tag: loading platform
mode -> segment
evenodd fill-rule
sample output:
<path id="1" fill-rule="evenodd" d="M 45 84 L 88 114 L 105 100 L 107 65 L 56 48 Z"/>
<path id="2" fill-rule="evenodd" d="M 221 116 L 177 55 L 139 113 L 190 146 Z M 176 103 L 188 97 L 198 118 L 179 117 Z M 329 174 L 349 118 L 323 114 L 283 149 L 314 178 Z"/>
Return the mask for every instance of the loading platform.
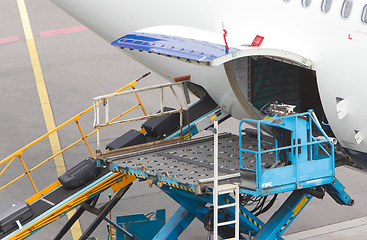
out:
<path id="1" fill-rule="evenodd" d="M 229 222 L 229 227 L 219 227 L 218 234 L 223 238 L 234 238 L 234 224 L 239 221 L 241 233 L 254 236 L 254 239 L 280 239 L 281 235 L 311 199 L 312 197 L 323 198 L 325 190 L 338 204 L 352 206 L 354 201 L 344 192 L 344 187 L 335 177 L 335 156 L 333 144 L 318 126 L 311 111 L 303 114 L 295 114 L 258 121 L 243 120 L 257 123 L 258 130 L 240 129 L 240 137 L 232 134 L 219 134 L 218 139 L 218 148 L 216 149 L 212 136 L 186 141 L 178 140 L 157 146 L 144 146 L 135 152 L 121 153 L 115 152 L 113 156 L 101 157 L 101 164 L 108 165 L 115 172 L 131 175 L 142 180 L 147 180 L 148 184 L 155 184 L 182 206 L 166 225 L 157 235 L 156 239 L 176 239 L 180 234 L 195 217 L 207 225 L 211 225 L 208 215 L 211 211 L 206 204 L 213 204 L 215 181 L 219 183 L 216 187 L 224 190 L 224 194 L 219 194 L 217 200 L 219 205 L 225 206 L 218 214 L 219 222 Z M 265 223 L 255 217 L 271 208 L 278 193 L 292 191 L 292 193 L 277 212 Z M 256 213 L 251 212 L 244 207 L 249 198 L 256 197 L 266 197 L 273 194 L 273 200 Z M 235 215 L 235 200 L 232 194 L 231 186 L 238 186 L 241 197 L 240 215 L 237 221 Z M 262 125 L 266 125 L 276 131 L 280 137 L 265 136 Z M 325 140 L 318 140 L 311 134 L 315 131 L 311 127 L 315 127 L 323 136 Z M 213 226 L 207 228 L 213 230 Z"/>
<path id="2" fill-rule="evenodd" d="M 95 121 L 98 135 L 97 165 L 103 169 L 96 178 L 84 186 L 68 191 L 57 181 L 33 196 L 25 201 L 30 205 L 33 216 L 20 224 L 19 220 L 10 231 L 0 233 L 3 239 L 23 239 L 64 215 L 72 209 L 79 207 L 54 239 L 61 239 L 74 223 L 86 211 L 96 214 L 96 218 L 79 239 L 87 239 L 97 226 L 104 220 L 113 225 L 116 230 L 131 239 L 140 239 L 106 217 L 128 189 L 134 180 L 146 181 L 150 186 L 154 184 L 180 205 L 177 211 L 159 231 L 153 239 L 177 239 L 196 217 L 200 220 L 216 240 L 219 236 L 226 239 L 268 239 L 281 239 L 282 234 L 313 197 L 322 199 L 326 191 L 338 204 L 352 206 L 353 201 L 335 176 L 335 167 L 344 157 L 335 153 L 333 144 L 317 122 L 312 112 L 297 114 L 290 111 L 283 111 L 283 105 L 263 120 L 242 120 L 239 127 L 238 135 L 226 133 L 219 133 L 218 123 L 228 117 L 210 98 L 206 97 L 190 107 L 186 107 L 174 112 L 180 112 L 180 128 L 172 130 L 159 140 L 152 138 L 145 143 L 101 153 L 99 145 L 99 120 Z M 265 223 L 257 217 L 273 207 L 278 194 L 283 192 L 291 192 L 288 198 L 274 214 Z M 98 209 L 96 205 L 100 193 L 110 187 L 117 193 L 112 200 Z M 199 138 L 190 138 L 203 129 L 213 131 L 211 135 Z M 108 103 L 109 95 L 98 99 L 93 107 Z M 106 109 L 106 125 L 113 125 L 117 117 L 110 121 Z M 13 157 L 4 170 L 17 156 L 23 161 L 18 153 L 1 162 L 5 162 Z M 248 205 L 254 202 L 259 204 L 250 211 Z M 136 81 L 132 85 L 133 89 L 129 94 L 141 91 L 134 89 Z M 186 82 L 182 80 L 183 94 L 187 98 L 184 86 Z M 182 117 L 185 113 L 191 116 L 184 121 Z M 81 130 L 84 142 L 88 137 Z M 164 111 L 161 103 L 161 115 L 167 115 Z M 249 128 L 244 122 L 249 122 L 254 128 Z M 78 124 L 79 115 L 72 119 Z M 25 167 L 31 180 L 30 171 Z M 153 116 L 144 116 L 145 120 Z M 273 198 L 266 202 L 268 196 Z"/>
<path id="3" fill-rule="evenodd" d="M 163 144 L 156 146 L 147 146 L 147 149 L 142 148 L 135 152 L 123 153 L 114 152 L 113 156 L 102 157 L 104 164 L 109 164 L 113 171 L 132 175 L 142 179 L 152 179 L 159 182 L 197 194 L 212 192 L 214 171 L 214 152 L 213 135 L 186 141 L 179 138 L 173 139 L 167 144 Z M 224 133 L 219 135 L 219 144 L 220 148 L 219 155 L 219 177 L 231 174 L 232 178 L 223 181 L 230 183 L 241 182 L 241 178 L 239 160 L 239 136 L 227 133 Z M 251 155 L 247 160 L 244 166 L 248 168 L 256 169 L 256 158 Z M 251 148 L 256 147 L 256 139 L 246 138 L 244 145 L 247 148 Z M 275 156 L 270 153 L 264 164 L 269 166 L 275 162 Z"/>

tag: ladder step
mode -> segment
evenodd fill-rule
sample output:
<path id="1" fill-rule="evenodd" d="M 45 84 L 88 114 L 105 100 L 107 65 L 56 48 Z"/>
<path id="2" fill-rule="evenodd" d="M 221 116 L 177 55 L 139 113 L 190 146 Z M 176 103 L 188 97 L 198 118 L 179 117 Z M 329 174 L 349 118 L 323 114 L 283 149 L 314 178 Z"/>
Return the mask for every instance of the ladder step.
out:
<path id="1" fill-rule="evenodd" d="M 236 174 L 231 174 L 223 175 L 218 177 L 218 181 L 230 179 L 237 178 L 241 177 L 241 174 L 239 173 L 234 173 Z M 214 177 L 210 178 L 209 178 L 198 180 L 198 182 L 202 184 L 206 184 L 209 183 L 214 182 Z"/>
<path id="2" fill-rule="evenodd" d="M 221 226 L 233 224 L 237 223 L 236 222 L 236 220 L 231 220 L 233 221 L 229 221 L 218 223 L 218 227 Z"/>
<path id="3" fill-rule="evenodd" d="M 222 184 L 224 185 L 219 185 L 218 188 L 218 192 L 219 196 L 220 194 L 224 194 L 232 192 L 236 190 L 237 186 L 233 184 Z"/>
<path id="4" fill-rule="evenodd" d="M 230 203 L 232 204 L 218 205 L 218 209 L 226 208 L 231 207 L 235 207 L 236 205 L 236 203 Z"/>

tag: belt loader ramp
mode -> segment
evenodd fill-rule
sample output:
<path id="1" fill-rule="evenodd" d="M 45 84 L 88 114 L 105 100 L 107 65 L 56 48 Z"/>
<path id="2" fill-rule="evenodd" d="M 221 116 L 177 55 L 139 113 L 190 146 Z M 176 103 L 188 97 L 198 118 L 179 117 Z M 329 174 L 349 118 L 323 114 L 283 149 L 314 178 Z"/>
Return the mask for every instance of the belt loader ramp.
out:
<path id="1" fill-rule="evenodd" d="M 43 211 L 36 212 L 33 217 L 4 235 L 4 239 L 23 239 L 52 221 L 62 216 L 71 209 L 81 205 L 78 210 L 55 238 L 60 240 L 72 224 L 86 210 L 93 212 L 98 216 L 81 238 L 86 239 L 127 190 L 130 183 L 136 179 L 146 180 L 150 184 L 155 184 L 181 206 L 162 229 L 157 234 L 154 239 L 176 239 L 195 217 L 202 221 L 209 231 L 217 233 L 224 238 L 239 239 L 240 234 L 252 235 L 257 239 L 281 239 L 281 235 L 314 195 L 321 198 L 325 190 L 340 204 L 352 206 L 353 200 L 344 192 L 344 188 L 335 177 L 335 154 L 331 143 L 321 129 L 319 130 L 326 140 L 316 140 L 312 134 L 312 126 L 318 127 L 310 113 L 256 121 L 257 127 L 255 136 L 252 131 L 240 129 L 239 136 L 228 134 L 218 135 L 218 127 L 210 128 L 215 132 L 214 143 L 212 136 L 197 139 L 187 140 L 195 129 L 204 129 L 210 127 L 216 119 L 222 120 L 228 117 L 217 108 L 213 108 L 202 115 L 186 121 L 187 126 L 164 137 L 169 138 L 179 135 L 186 136 L 111 151 L 99 155 L 99 165 L 106 168 L 97 179 L 85 186 L 68 193 L 56 182 L 27 200 L 31 207 L 46 204 Z M 244 207 L 250 199 L 272 195 L 274 200 L 277 193 L 286 191 L 293 192 L 279 210 L 265 223 L 258 219 L 257 215 L 269 209 L 274 201 L 252 213 Z M 100 209 L 95 208 L 99 193 L 110 186 L 119 191 L 112 202 Z M 266 128 L 275 128 L 279 134 L 275 137 L 264 136 L 261 125 L 266 125 Z M 112 222 L 116 228 L 132 239 L 137 238 Z M 63 197 L 57 200 L 52 198 L 53 194 Z M 235 200 L 232 196 L 232 191 L 237 194 Z M 107 121 L 106 125 L 111 125 L 106 116 Z M 241 201 L 237 198 L 241 193 Z M 83 134 L 83 141 L 87 138 Z M 97 131 L 101 126 L 97 126 Z"/>
<path id="2" fill-rule="evenodd" d="M 2 239 L 21 239 L 26 238 L 78 206 L 82 209 L 87 209 L 95 213 L 106 213 L 104 207 L 98 210 L 94 209 L 93 205 L 95 205 L 100 193 L 110 187 L 115 191 L 119 191 L 123 193 L 127 190 L 130 183 L 137 178 L 128 174 L 114 173 L 106 165 L 97 178 L 86 185 L 72 190 L 67 190 L 57 181 L 40 191 L 37 188 L 35 182 L 31 176 L 32 172 L 84 140 L 91 156 L 96 158 L 87 139 L 94 134 L 99 132 L 104 126 L 99 126 L 93 131 L 88 134 L 84 133 L 79 122 L 82 116 L 94 109 L 101 104 L 107 105 L 108 97 L 103 101 L 99 101 L 93 106 L 83 111 L 50 132 L 42 136 L 4 159 L 0 161 L 0 165 L 5 165 L 0 174 L 0 177 L 18 157 L 22 163 L 25 172 L 0 188 L 0 191 L 23 178 L 25 175 L 29 178 L 36 193 L 24 202 L 27 206 L 32 215 L 23 219 L 22 215 L 17 216 L 18 212 L 12 212 L 8 219 L 8 210 L 3 213 L 5 221 L 0 221 L 0 235 Z M 203 96 L 203 98 L 188 108 L 186 106 L 186 116 L 190 116 L 190 125 L 189 118 L 185 118 L 181 123 L 181 128 L 168 133 L 164 138 L 177 138 L 178 135 L 183 135 L 188 138 L 211 125 L 214 119 L 218 119 L 222 121 L 229 117 L 221 111 L 209 96 Z M 23 159 L 23 153 L 47 137 L 75 121 L 82 137 L 32 168 L 28 168 L 26 159 Z M 117 94 L 124 91 L 124 93 L 134 93 L 139 103 L 118 116 L 106 122 L 105 126 L 112 124 L 127 113 L 140 106 L 145 116 L 147 115 L 140 99 L 137 94 L 141 89 L 136 90 L 135 87 L 138 81 L 150 74 L 149 72 L 140 78 L 133 81 L 113 94 Z M 61 238 L 70 227 L 68 225 L 55 239 Z M 116 204 L 123 194 L 121 194 L 115 199 L 114 204 Z M 186 86 L 183 86 L 184 95 L 187 97 L 187 91 Z M 132 91 L 126 91 L 127 87 L 132 87 Z M 174 91 L 169 83 L 164 87 L 169 87 Z M 86 239 L 86 235 L 82 235 L 82 239 Z M 77 215 L 70 221 L 75 221 Z M 113 155 L 113 150 L 108 152 Z M 182 116 L 182 106 L 180 111 Z M 182 124 L 187 125 L 182 128 Z M 151 138 L 150 141 L 157 140 Z M 90 230 L 86 234 L 90 235 Z M 2 227 L 7 224 L 6 228 Z M 14 203 L 8 206 L 15 205 Z M 107 221 L 108 219 L 101 218 Z"/>
<path id="3" fill-rule="evenodd" d="M 2 182 L 9 182 L 0 187 L 0 192 L 4 189 L 12 186 L 27 176 L 29 179 L 36 193 L 24 201 L 18 200 L 9 205 L 3 206 L 0 224 L 0 239 L 24 239 L 48 224 L 63 216 L 74 208 L 88 201 L 93 197 L 97 197 L 102 192 L 111 186 L 114 191 L 122 189 L 134 180 L 134 177 L 117 174 L 111 172 L 107 169 L 103 169 L 97 178 L 85 186 L 70 190 L 66 190 L 58 180 L 42 190 L 38 190 L 32 174 L 50 161 L 60 157 L 65 152 L 84 141 L 91 157 L 96 158 L 89 143 L 88 138 L 98 132 L 95 130 L 87 134 L 83 131 L 80 123 L 86 115 L 94 109 L 93 105 L 70 119 L 46 134 L 42 136 L 0 161 L 2 168 L 0 175 Z M 29 167 L 25 153 L 29 152 L 33 150 L 46 139 L 72 123 L 75 123 L 79 132 L 82 137 L 54 154 L 46 159 L 38 163 L 33 167 Z M 24 168 L 24 172 L 12 180 L 4 179 L 8 169 L 10 169 L 18 158 Z M 25 206 L 24 211 L 31 212 L 31 215 L 27 215 L 26 219 L 22 219 L 22 208 L 18 217 L 16 212 L 10 212 L 6 209 L 12 208 L 14 204 L 15 209 L 18 206 Z M 137 79 L 136 79 L 115 92 L 118 93 L 129 88 L 135 89 L 135 87 L 139 81 L 151 73 L 148 73 Z M 136 108 L 140 107 L 145 115 L 147 115 L 138 95 L 136 93 L 137 104 L 127 111 L 131 111 Z M 125 116 L 122 113 L 119 117 Z M 22 172 L 19 168 L 17 172 Z"/>
<path id="4" fill-rule="evenodd" d="M 118 174 L 108 171 L 104 171 L 99 178 L 84 187 L 73 190 L 66 190 L 58 181 L 38 193 L 43 196 L 32 202 L 32 198 L 25 200 L 30 206 L 33 216 L 20 224 L 23 224 L 20 226 L 16 226 L 9 231 L 2 234 L 2 239 L 23 239 L 34 233 L 43 227 L 52 222 L 65 215 L 65 213 L 95 197 L 105 190 L 110 187 L 122 189 L 130 184 L 136 178 L 122 174 Z M 100 210 L 102 211 L 110 205 L 106 205 Z M 37 196 L 32 197 L 37 198 Z M 107 215 L 108 211 L 105 214 Z"/>

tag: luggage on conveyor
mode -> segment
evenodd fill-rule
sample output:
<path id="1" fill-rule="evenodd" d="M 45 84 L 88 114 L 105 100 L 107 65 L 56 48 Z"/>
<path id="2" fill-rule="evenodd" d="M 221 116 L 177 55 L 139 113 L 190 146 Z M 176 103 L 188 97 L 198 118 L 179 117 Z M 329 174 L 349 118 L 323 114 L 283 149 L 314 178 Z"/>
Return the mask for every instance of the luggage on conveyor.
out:
<path id="1" fill-rule="evenodd" d="M 32 213 L 28 203 L 22 200 L 17 200 L 12 203 L 5 206 L 0 209 L 0 233 L 4 233 L 10 230 L 15 227 L 20 227 L 23 222 L 31 217 L 32 217 Z"/>
<path id="2" fill-rule="evenodd" d="M 133 129 L 130 130 L 121 136 L 117 138 L 106 146 L 106 149 L 111 150 L 117 149 L 130 146 L 146 143 L 147 141 L 144 135 L 140 132 Z"/>
<path id="3" fill-rule="evenodd" d="M 148 135 L 156 137 L 157 140 L 160 139 L 177 128 L 179 125 L 180 121 L 180 117 L 179 113 L 172 113 L 174 114 L 165 115 L 153 118 L 151 118 L 144 123 L 143 123 L 142 127 L 144 127 Z M 175 110 L 172 108 L 168 107 L 164 107 L 163 110 L 165 112 Z"/>
<path id="4" fill-rule="evenodd" d="M 58 178 L 62 185 L 67 189 L 74 189 L 80 187 L 84 185 L 88 182 L 96 178 L 97 176 L 100 172 L 100 167 L 97 166 L 96 161 L 96 160 L 90 157 L 89 157 L 84 160 L 66 172 Z"/>

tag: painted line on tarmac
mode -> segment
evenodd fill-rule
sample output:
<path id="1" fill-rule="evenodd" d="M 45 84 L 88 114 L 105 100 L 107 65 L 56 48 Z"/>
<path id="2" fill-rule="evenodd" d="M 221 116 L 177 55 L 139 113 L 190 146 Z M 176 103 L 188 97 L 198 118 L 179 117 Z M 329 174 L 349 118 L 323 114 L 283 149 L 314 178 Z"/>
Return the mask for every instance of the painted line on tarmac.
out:
<path id="1" fill-rule="evenodd" d="M 4 44 L 14 42 L 19 41 L 19 37 L 17 36 L 11 36 L 13 37 L 0 38 L 0 44 Z"/>
<path id="2" fill-rule="evenodd" d="M 335 234 L 339 236 L 355 236 L 353 237 L 359 236 L 358 233 L 363 234 L 363 240 L 365 237 L 365 233 L 367 229 L 367 217 L 361 217 L 363 218 L 358 218 L 346 221 L 325 226 L 313 229 L 295 233 L 287 235 L 281 237 L 285 240 L 292 240 L 309 239 L 313 238 L 314 239 L 332 239 Z"/>
<path id="3" fill-rule="evenodd" d="M 73 27 L 59 29 L 47 31 L 40 32 L 40 37 L 47 37 L 57 35 L 70 33 L 82 31 L 88 30 L 89 29 L 82 25 L 81 26 L 77 26 Z"/>
<path id="4" fill-rule="evenodd" d="M 30 23 L 26 7 L 24 0 L 17 0 L 19 10 L 22 23 L 27 45 L 32 66 L 36 82 L 38 92 L 44 117 L 46 126 L 48 132 L 55 128 L 55 123 L 46 87 L 40 63 L 39 58 Z M 52 152 L 54 154 L 58 153 L 61 149 L 59 139 L 57 131 L 49 136 L 50 143 Z M 66 171 L 64 160 L 61 154 L 54 158 L 58 177 Z M 73 239 L 78 239 L 82 234 L 80 224 L 78 220 L 71 228 Z M 68 212 L 68 218 L 70 218 L 76 210 Z"/>

